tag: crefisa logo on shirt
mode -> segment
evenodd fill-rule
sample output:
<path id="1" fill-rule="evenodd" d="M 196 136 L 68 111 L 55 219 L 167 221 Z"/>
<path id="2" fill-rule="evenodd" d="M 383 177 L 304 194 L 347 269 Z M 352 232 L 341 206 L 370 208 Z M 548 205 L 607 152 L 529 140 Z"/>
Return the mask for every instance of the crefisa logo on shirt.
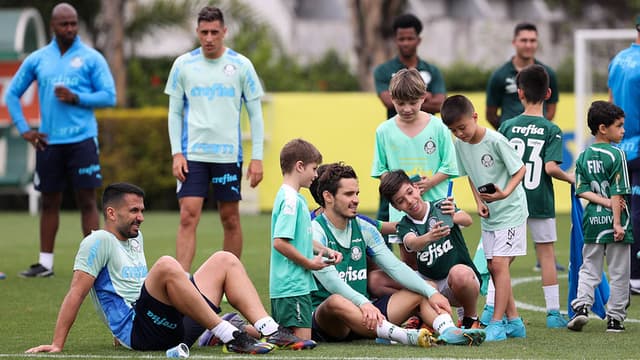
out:
<path id="1" fill-rule="evenodd" d="M 229 76 L 233 75 L 236 71 L 236 69 L 235 65 L 231 64 L 226 64 L 223 69 L 223 73 L 228 76 Z"/>
<path id="2" fill-rule="evenodd" d="M 425 143 L 423 148 L 426 154 L 431 154 L 435 152 L 436 150 L 436 145 L 434 141 L 430 139 Z"/>
<path id="3" fill-rule="evenodd" d="M 482 165 L 487 168 L 492 167 L 494 164 L 494 160 L 491 154 L 484 154 L 483 156 L 482 154 L 481 161 Z"/>

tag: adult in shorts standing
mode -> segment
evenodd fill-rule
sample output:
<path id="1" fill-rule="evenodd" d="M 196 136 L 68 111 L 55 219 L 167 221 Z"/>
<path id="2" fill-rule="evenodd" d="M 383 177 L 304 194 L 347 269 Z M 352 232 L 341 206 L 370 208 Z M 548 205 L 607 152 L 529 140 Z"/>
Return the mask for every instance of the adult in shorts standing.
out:
<path id="1" fill-rule="evenodd" d="M 39 262 L 19 274 L 23 277 L 47 277 L 53 275 L 54 251 L 55 239 L 59 224 L 59 216 L 65 185 L 70 182 L 74 190 L 76 203 L 81 213 L 82 233 L 86 235 L 99 228 L 99 218 L 96 200 L 96 189 L 103 184 L 99 163 L 98 128 L 93 108 L 114 106 L 116 102 L 114 81 L 106 61 L 101 54 L 83 43 L 77 34 L 78 20 L 76 9 L 67 3 L 60 3 L 52 10 L 51 27 L 54 37 L 49 44 L 28 56 L 17 71 L 10 85 L 5 99 L 12 120 L 24 139 L 36 148 L 36 169 L 34 177 L 35 188 L 42 194 L 42 207 L 40 217 L 40 251 Z M 26 120 L 21 107 L 20 99 L 34 80 L 38 83 L 39 102 L 42 109 L 39 129 L 31 129 Z"/>
<path id="2" fill-rule="evenodd" d="M 223 250 L 232 252 L 240 259 L 243 242 L 239 211 L 243 156 L 240 122 L 240 114 L 243 104 L 246 108 L 250 119 L 252 146 L 252 159 L 248 167 L 247 176 L 253 188 L 262 181 L 263 125 L 261 101 L 263 90 L 255 70 L 250 60 L 224 45 L 224 40 L 227 30 L 221 10 L 215 7 L 206 6 L 199 12 L 196 30 L 201 46 L 177 58 L 173 65 L 164 91 L 169 97 L 168 127 L 173 159 L 172 171 L 177 180 L 177 195 L 180 207 L 180 221 L 176 243 L 176 257 L 187 273 L 190 269 L 195 252 L 197 226 L 199 222 L 204 201 L 208 197 L 209 185 L 212 183 L 224 232 Z"/>

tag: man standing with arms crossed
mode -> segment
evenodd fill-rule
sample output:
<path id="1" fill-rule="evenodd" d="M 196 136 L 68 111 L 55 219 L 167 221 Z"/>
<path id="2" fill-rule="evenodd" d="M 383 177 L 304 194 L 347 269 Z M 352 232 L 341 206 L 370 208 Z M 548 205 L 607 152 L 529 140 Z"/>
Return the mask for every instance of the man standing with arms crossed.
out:
<path id="1" fill-rule="evenodd" d="M 40 251 L 39 262 L 19 274 L 23 277 L 47 277 L 53 275 L 54 245 L 59 223 L 59 216 L 65 184 L 69 180 L 74 188 L 76 203 L 81 212 L 82 231 L 85 236 L 100 227 L 95 191 L 102 183 L 99 160 L 98 129 L 93 108 L 114 106 L 116 102 L 114 81 L 104 57 L 98 52 L 84 44 L 77 35 L 78 19 L 76 10 L 67 3 L 60 3 L 52 10 L 51 27 L 54 37 L 50 43 L 27 57 L 19 68 L 10 85 L 5 98 L 12 120 L 24 139 L 36 148 L 36 171 L 34 177 L 34 187 L 42 193 L 42 207 L 40 219 Z M 40 129 L 36 130 L 29 127 L 24 116 L 19 100 L 34 80 L 38 82 L 39 101 L 42 108 Z"/>
<path id="2" fill-rule="evenodd" d="M 487 86 L 486 95 L 486 120 L 497 130 L 501 123 L 522 113 L 524 108 L 518 97 L 515 79 L 518 72 L 525 67 L 535 63 L 544 66 L 549 76 L 550 81 L 551 97 L 544 102 L 544 114 L 547 119 L 553 120 L 558 100 L 558 90 L 555 72 L 548 66 L 541 63 L 534 57 L 538 47 L 538 36 L 537 27 L 530 23 L 518 23 L 515 28 L 512 42 L 515 52 L 513 57 L 492 73 Z M 497 115 L 500 107 L 501 114 Z"/>
<path id="3" fill-rule="evenodd" d="M 640 249 L 640 113 L 640 68 L 638 64 L 640 60 L 640 14 L 635 23 L 637 33 L 635 42 L 628 48 L 620 52 L 614 57 L 609 66 L 608 86 L 609 90 L 609 101 L 621 107 L 625 114 L 624 128 L 625 132 L 620 146 L 625 152 L 631 185 L 631 197 L 632 227 L 634 242 L 631 247 L 631 263 L 630 286 L 631 294 L 640 294 L 640 261 L 636 256 Z"/>
<path id="4" fill-rule="evenodd" d="M 254 188 L 262 181 L 263 123 L 260 99 L 264 92 L 251 61 L 223 44 L 227 30 L 221 10 L 207 5 L 198 13 L 197 32 L 201 47 L 177 58 L 173 64 L 165 90 L 170 97 L 168 121 L 173 161 L 172 171 L 177 180 L 177 194 L 180 206 L 180 221 L 176 244 L 176 257 L 186 272 L 190 270 L 195 251 L 197 225 L 200 219 L 203 203 L 208 194 L 209 184 L 213 185 L 224 233 L 223 250 L 230 251 L 240 259 L 242 248 L 242 232 L 240 224 L 239 206 L 243 156 L 240 122 L 240 112 L 244 102 L 250 119 L 252 142 L 252 159 L 248 167 L 247 177 Z"/>

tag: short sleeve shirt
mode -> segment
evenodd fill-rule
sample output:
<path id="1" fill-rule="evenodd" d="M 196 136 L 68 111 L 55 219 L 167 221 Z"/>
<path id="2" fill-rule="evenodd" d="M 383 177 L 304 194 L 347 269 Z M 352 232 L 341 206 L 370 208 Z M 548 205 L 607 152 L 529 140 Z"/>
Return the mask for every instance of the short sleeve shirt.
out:
<path id="1" fill-rule="evenodd" d="M 315 281 L 311 272 L 289 259 L 273 247 L 273 242 L 276 237 L 288 240 L 291 245 L 295 247 L 298 252 L 310 260 L 313 256 L 312 229 L 308 206 L 305 199 L 298 191 L 287 185 L 282 185 L 277 194 L 273 205 L 271 225 L 271 238 L 272 244 L 270 262 L 270 298 L 278 298 L 298 296 L 309 294 L 316 289 Z"/>
<path id="2" fill-rule="evenodd" d="M 505 136 L 521 158 L 525 165 L 526 171 L 523 183 L 527 198 L 530 218 L 555 218 L 555 207 L 554 190 L 551 176 L 546 173 L 544 164 L 551 162 L 562 163 L 562 133 L 559 127 L 542 116 L 532 116 L 521 114 L 500 124 L 499 132 Z"/>
<path id="3" fill-rule="evenodd" d="M 263 95 L 263 89 L 251 61 L 239 53 L 227 48 L 222 56 L 216 59 L 206 59 L 199 48 L 177 58 L 172 67 L 164 92 L 170 96 L 185 99 L 181 143 L 182 154 L 189 160 L 194 161 L 224 163 L 242 162 L 242 147 L 240 123 L 240 115 L 243 102 L 257 99 Z"/>
<path id="4" fill-rule="evenodd" d="M 468 175 L 476 187 L 492 182 L 503 190 L 511 178 L 524 164 L 516 152 L 509 144 L 504 136 L 497 132 L 487 128 L 485 135 L 479 143 L 475 144 L 466 143 L 457 139 L 454 143 L 458 160 L 458 168 L 460 176 Z M 486 204 L 491 215 L 487 218 L 481 218 L 482 229 L 486 231 L 493 231 L 506 229 L 523 224 L 528 216 L 526 196 L 523 188 L 520 184 L 507 198 Z"/>
<path id="5" fill-rule="evenodd" d="M 501 108 L 500 118 L 500 122 L 515 117 L 523 112 L 524 108 L 519 99 L 517 93 L 516 76 L 518 72 L 510 59 L 500 67 L 493 72 L 487 85 L 486 94 L 486 105 Z M 558 103 L 559 92 L 555 72 L 549 67 L 536 60 L 535 63 L 543 66 L 549 75 L 549 86 L 551 90 L 551 97 L 545 102 L 553 104 Z"/>
<path id="6" fill-rule="evenodd" d="M 398 57 L 396 57 L 388 61 L 377 66 L 374 70 L 374 80 L 377 94 L 390 90 L 389 89 L 391 78 L 399 71 L 407 67 L 400 61 Z M 417 69 L 420 73 L 427 87 L 427 90 L 433 94 L 445 94 L 446 91 L 444 79 L 440 71 L 436 66 L 419 59 L 418 62 Z M 387 109 L 387 118 L 393 117 L 396 113 L 395 108 Z"/>
<path id="7" fill-rule="evenodd" d="M 614 195 L 626 195 L 630 194 L 629 176 L 624 151 L 606 143 L 595 143 L 580 154 L 576 162 L 576 195 L 590 191 L 609 199 Z M 586 205 L 582 225 L 583 229 L 584 243 L 613 243 L 613 214 L 611 209 L 590 202 Z M 630 220 L 629 207 L 621 212 L 621 223 L 625 231 L 624 243 L 634 243 Z"/>

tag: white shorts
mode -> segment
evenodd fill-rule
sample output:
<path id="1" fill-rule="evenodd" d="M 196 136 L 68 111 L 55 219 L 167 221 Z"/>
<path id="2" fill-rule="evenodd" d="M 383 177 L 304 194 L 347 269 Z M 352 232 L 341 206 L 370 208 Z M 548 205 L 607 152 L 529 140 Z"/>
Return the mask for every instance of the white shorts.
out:
<path id="1" fill-rule="evenodd" d="M 556 222 L 555 218 L 529 218 L 527 221 L 527 226 L 531 235 L 532 239 L 535 243 L 549 243 L 556 242 L 557 238 L 556 227 Z"/>
<path id="2" fill-rule="evenodd" d="M 451 306 L 458 307 L 462 306 L 460 301 L 455 298 L 453 291 L 449 286 L 448 281 L 448 277 L 440 280 L 433 280 L 427 277 L 416 271 L 417 274 L 422 278 L 434 284 L 436 289 L 440 293 L 448 300 Z M 480 282 L 474 272 L 474 277 L 479 286 Z"/>
<path id="3" fill-rule="evenodd" d="M 489 260 L 496 256 L 512 257 L 513 256 L 522 256 L 526 255 L 526 249 L 527 245 L 526 236 L 526 221 L 520 225 L 505 229 L 493 231 L 482 231 L 482 242 L 485 254 L 485 258 Z"/>

